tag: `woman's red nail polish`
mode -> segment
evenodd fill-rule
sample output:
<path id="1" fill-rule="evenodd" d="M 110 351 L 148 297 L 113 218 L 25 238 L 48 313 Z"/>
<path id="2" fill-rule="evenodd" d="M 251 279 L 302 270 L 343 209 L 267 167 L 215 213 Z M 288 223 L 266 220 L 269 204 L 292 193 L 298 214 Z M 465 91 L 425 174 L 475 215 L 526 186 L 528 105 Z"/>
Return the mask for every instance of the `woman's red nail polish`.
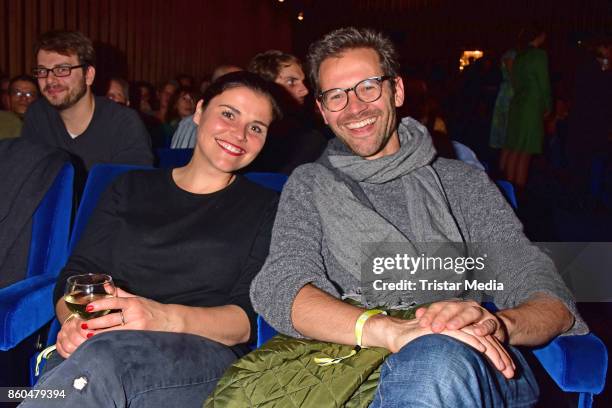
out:
<path id="1" fill-rule="evenodd" d="M 88 325 L 86 323 L 82 323 L 81 326 L 82 329 L 84 330 L 88 329 Z"/>
<path id="2" fill-rule="evenodd" d="M 93 336 L 93 333 L 88 333 L 86 337 L 89 339 L 90 338 Z"/>
<path id="3" fill-rule="evenodd" d="M 94 309 L 93 305 L 87 305 L 86 310 L 88 312 L 94 311 L 92 310 Z"/>

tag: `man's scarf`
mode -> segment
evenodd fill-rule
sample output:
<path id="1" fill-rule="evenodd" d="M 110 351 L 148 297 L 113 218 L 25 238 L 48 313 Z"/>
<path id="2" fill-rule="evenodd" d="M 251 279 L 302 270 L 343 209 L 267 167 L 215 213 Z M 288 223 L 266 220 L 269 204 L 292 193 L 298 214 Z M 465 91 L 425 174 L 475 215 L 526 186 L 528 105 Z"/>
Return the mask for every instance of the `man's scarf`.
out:
<path id="1" fill-rule="evenodd" d="M 346 271 L 361 280 L 361 267 L 363 262 L 373 255 L 373 248 L 378 248 L 383 252 L 386 243 L 399 243 L 409 256 L 420 256 L 425 250 L 421 244 L 435 242 L 462 242 L 462 236 L 452 215 L 443 189 L 436 173 L 430 164 L 436 156 L 436 152 L 426 128 L 412 118 L 404 118 L 399 125 L 398 132 L 401 146 L 399 152 L 373 160 L 367 160 L 354 154 L 338 139 L 332 140 L 318 162 L 328 170 L 320 172 L 313 188 L 314 197 L 320 216 L 326 244 L 337 261 Z M 400 203 L 385 203 L 390 206 L 399 205 L 408 206 L 410 217 L 408 221 L 409 230 L 401 231 L 381 214 L 372 204 L 362 188 L 369 184 L 382 185 L 400 179 L 404 189 L 406 202 Z M 378 294 L 378 304 L 390 306 L 415 302 L 405 294 L 385 293 Z"/>

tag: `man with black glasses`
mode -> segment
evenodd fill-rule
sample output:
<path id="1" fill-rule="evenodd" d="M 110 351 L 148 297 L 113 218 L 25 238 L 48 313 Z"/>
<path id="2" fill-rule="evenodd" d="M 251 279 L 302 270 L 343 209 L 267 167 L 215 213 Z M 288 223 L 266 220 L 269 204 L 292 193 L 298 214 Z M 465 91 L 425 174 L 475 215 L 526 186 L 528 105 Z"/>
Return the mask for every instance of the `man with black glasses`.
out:
<path id="1" fill-rule="evenodd" d="M 311 46 L 309 54 L 310 74 L 322 116 L 336 136 L 316 163 L 299 166 L 284 186 L 275 221 L 269 256 L 250 289 L 253 306 L 273 327 L 284 334 L 349 346 L 344 348 L 322 346 L 308 363 L 308 372 L 302 376 L 290 370 L 274 370 L 274 379 L 309 378 L 314 366 L 335 366 L 320 374 L 328 383 L 346 373 L 344 388 L 362 397 L 370 387 L 358 383 L 369 371 L 347 386 L 348 378 L 366 362 L 377 362 L 376 352 L 360 351 L 365 347 L 381 347 L 392 353 L 383 364 L 371 407 L 426 407 L 533 406 L 538 400 L 538 387 L 533 374 L 517 347 L 540 345 L 563 333 L 581 334 L 589 331 L 577 312 L 572 295 L 561 280 L 551 260 L 524 236 L 520 222 L 486 174 L 459 161 L 438 158 L 427 130 L 413 118 L 398 120 L 396 110 L 403 103 L 404 89 L 395 52 L 389 40 L 372 30 L 338 29 Z M 315 388 L 319 381 L 301 380 L 294 399 L 318 396 L 307 389 L 309 382 Z M 287 364 L 306 354 L 303 349 L 313 343 L 300 342 Z M 493 313 L 479 305 L 483 299 L 494 302 L 501 311 Z M 399 310 L 414 312 L 404 320 L 394 315 Z M 462 269 L 468 257 L 473 255 L 472 268 Z M 434 267 L 414 266 L 428 261 L 432 258 Z M 277 361 L 285 361 L 274 353 L 267 353 Z M 491 250 L 488 254 L 476 252 L 481 247 Z M 234 387 L 241 394 L 249 387 Z M 446 265 L 435 267 L 438 257 Z M 336 398 L 339 389 L 330 391 Z"/>
<path id="2" fill-rule="evenodd" d="M 47 144 L 67 151 L 77 158 L 77 162 L 88 171 L 96 163 L 109 163 L 143 165 L 151 165 L 153 160 L 150 138 L 144 126 L 136 113 L 102 97 L 94 97 L 91 89 L 95 76 L 95 53 L 91 40 L 80 33 L 68 31 L 51 31 L 42 35 L 34 48 L 36 63 L 33 74 L 38 80 L 40 91 L 44 97 L 31 105 L 26 115 L 22 136 L 33 142 Z"/>

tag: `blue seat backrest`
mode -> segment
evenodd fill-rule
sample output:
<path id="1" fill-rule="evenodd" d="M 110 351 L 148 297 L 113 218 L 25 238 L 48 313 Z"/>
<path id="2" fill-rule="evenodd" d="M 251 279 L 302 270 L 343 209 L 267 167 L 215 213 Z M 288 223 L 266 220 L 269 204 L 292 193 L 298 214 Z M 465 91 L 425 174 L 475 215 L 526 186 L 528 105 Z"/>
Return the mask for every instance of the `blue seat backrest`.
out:
<path id="1" fill-rule="evenodd" d="M 28 261 L 27 277 L 51 273 L 57 274 L 67 259 L 73 199 L 74 170 L 72 164 L 66 163 L 60 170 L 54 181 L 37 208 L 33 216 L 32 231 Z"/>
<path id="2" fill-rule="evenodd" d="M 511 205 L 515 211 L 518 207 L 518 204 L 513 185 L 509 181 L 503 180 L 497 180 L 496 183 L 505 197 Z"/>
<path id="3" fill-rule="evenodd" d="M 32 229 L 26 274 L 26 278 L 0 289 L 0 351 L 12 350 L 53 318 L 54 310 L 51 300 L 52 289 L 57 276 L 67 257 L 68 243 L 72 211 L 74 170 L 71 164 L 67 163 L 60 169 L 51 185 L 38 205 L 32 217 Z M 22 350 L 26 350 L 28 346 L 24 343 Z"/>
<path id="4" fill-rule="evenodd" d="M 265 187 L 269 188 L 278 192 L 281 192 L 283 187 L 287 180 L 289 176 L 279 173 L 250 172 L 252 173 L 246 173 L 245 177 L 252 181 Z"/>
<path id="5" fill-rule="evenodd" d="M 190 161 L 193 154 L 193 149 L 179 149 L 161 148 L 157 148 L 155 152 L 157 160 L 157 168 L 168 168 L 181 167 L 185 165 Z"/>
<path id="6" fill-rule="evenodd" d="M 71 236 L 69 248 L 69 253 L 71 253 L 83 232 L 86 225 L 102 194 L 119 175 L 132 170 L 152 169 L 151 167 L 127 165 L 109 164 L 97 164 L 90 170 L 76 216 Z"/>

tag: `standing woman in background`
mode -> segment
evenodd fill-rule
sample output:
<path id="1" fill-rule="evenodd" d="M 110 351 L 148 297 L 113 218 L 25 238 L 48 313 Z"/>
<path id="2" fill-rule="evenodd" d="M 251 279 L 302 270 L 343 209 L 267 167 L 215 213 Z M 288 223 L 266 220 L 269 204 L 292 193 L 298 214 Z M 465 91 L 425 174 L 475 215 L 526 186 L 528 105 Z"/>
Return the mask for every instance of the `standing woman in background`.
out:
<path id="1" fill-rule="evenodd" d="M 506 179 L 514 184 L 520 194 L 525 188 L 527 181 L 531 156 L 542 152 L 542 148 L 544 133 L 544 117 L 551 111 L 551 94 L 548 67 L 548 58 L 546 52 L 540 49 L 546 38 L 546 34 L 542 29 L 531 28 L 523 30 L 519 36 L 521 47 L 517 54 L 513 64 L 511 76 L 514 93 L 510 106 L 508 121 L 507 139 L 505 145 L 507 160 L 505 164 L 504 172 Z"/>
<path id="2" fill-rule="evenodd" d="M 511 80 L 512 67 L 516 56 L 516 49 L 510 49 L 501 56 L 500 69 L 502 76 L 502 80 L 500 84 L 495 104 L 492 119 L 489 146 L 494 149 L 503 149 L 499 161 L 499 170 L 503 173 L 506 166 L 508 155 L 508 150 L 504 149 L 507 136 L 508 115 L 511 101 L 513 96 L 513 90 Z"/>

